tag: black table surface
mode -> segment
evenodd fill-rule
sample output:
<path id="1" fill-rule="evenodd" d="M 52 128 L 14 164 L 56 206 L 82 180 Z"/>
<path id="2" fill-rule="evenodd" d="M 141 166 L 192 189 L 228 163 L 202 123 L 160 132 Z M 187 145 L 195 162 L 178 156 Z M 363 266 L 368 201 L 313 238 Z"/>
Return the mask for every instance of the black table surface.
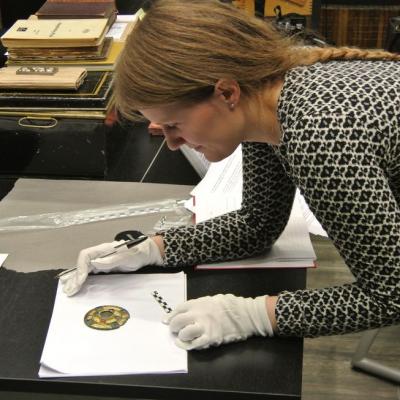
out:
<path id="1" fill-rule="evenodd" d="M 292 399 L 301 397 L 303 340 L 298 338 L 252 338 L 244 342 L 230 344 L 202 351 L 192 351 L 188 353 L 188 374 L 161 374 L 44 379 L 38 379 L 39 362 L 52 312 L 57 282 L 54 278 L 57 266 L 52 270 L 29 273 L 18 273 L 4 268 L 0 270 L 0 399 L 88 399 L 104 397 L 121 398 L 179 399 L 184 398 L 198 399 L 206 396 L 217 399 Z M 270 269 L 211 271 L 194 271 L 192 267 L 183 269 L 187 275 L 187 298 L 223 293 L 254 297 L 263 294 L 275 294 L 285 289 L 292 290 L 306 287 L 306 271 L 302 269 Z M 170 152 L 162 143 L 162 138 L 151 138 L 135 134 L 114 166 L 110 180 L 130 180 L 129 173 L 134 174 L 132 181 L 195 184 L 198 178 L 180 152 Z M 4 177 L 0 178 L 0 199 L 11 189 L 17 177 Z M 146 143 L 152 150 L 143 155 L 153 164 L 138 163 L 139 154 L 137 143 Z M 148 267 L 139 273 L 161 272 Z M 140 164 L 140 171 L 134 168 Z M 138 156 L 132 158 L 134 151 Z M 166 171 L 172 171 L 169 177 Z"/>
<path id="2" fill-rule="evenodd" d="M 214 399 L 250 399 L 254 398 L 275 399 L 300 398 L 301 390 L 302 354 L 302 340 L 295 338 L 252 338 L 244 342 L 236 343 L 201 351 L 192 351 L 188 353 L 188 374 L 157 374 L 45 379 L 38 378 L 39 362 L 52 312 L 57 282 L 54 277 L 58 270 L 52 270 L 29 273 L 19 273 L 2 268 L 0 272 L 0 327 L 0 387 L 4 390 L 80 394 L 102 396 L 117 396 L 135 398 L 181 399 L 185 398 L 198 399 L 211 394 Z M 294 289 L 304 285 L 304 272 L 300 270 L 281 271 L 275 270 L 195 271 L 191 268 L 186 268 L 188 298 L 193 298 L 220 293 L 231 293 L 244 296 L 254 296 L 286 289 Z M 148 273 L 157 271 L 147 269 Z"/>

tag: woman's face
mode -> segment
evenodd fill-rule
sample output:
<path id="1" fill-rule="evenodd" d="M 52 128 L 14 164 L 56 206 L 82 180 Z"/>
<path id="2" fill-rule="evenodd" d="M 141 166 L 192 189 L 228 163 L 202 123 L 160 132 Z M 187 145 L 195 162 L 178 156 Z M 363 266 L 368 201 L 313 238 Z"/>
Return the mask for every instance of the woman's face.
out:
<path id="1" fill-rule="evenodd" d="M 244 122 L 240 110 L 230 108 L 228 102 L 221 96 L 214 95 L 210 99 L 194 105 L 186 106 L 170 105 L 144 109 L 140 110 L 143 115 L 154 124 L 159 125 L 163 131 L 168 147 L 172 150 L 177 150 L 180 146 L 184 144 L 202 153 L 209 161 L 214 162 L 221 160 L 230 155 L 243 140 L 242 134 Z"/>

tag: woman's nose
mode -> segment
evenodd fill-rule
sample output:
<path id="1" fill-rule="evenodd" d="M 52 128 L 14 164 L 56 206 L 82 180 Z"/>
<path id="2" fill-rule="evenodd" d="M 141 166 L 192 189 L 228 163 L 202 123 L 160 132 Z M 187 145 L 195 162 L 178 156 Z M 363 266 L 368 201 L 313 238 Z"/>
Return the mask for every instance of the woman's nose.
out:
<path id="1" fill-rule="evenodd" d="M 175 137 L 169 134 L 167 135 L 165 135 L 166 142 L 169 149 L 173 151 L 176 150 L 178 150 L 185 142 L 186 141 L 182 138 L 178 136 L 175 136 Z"/>
<path id="2" fill-rule="evenodd" d="M 151 122 L 148 126 L 148 130 L 150 134 L 155 135 L 164 135 L 163 127 L 161 125 L 157 124 Z"/>

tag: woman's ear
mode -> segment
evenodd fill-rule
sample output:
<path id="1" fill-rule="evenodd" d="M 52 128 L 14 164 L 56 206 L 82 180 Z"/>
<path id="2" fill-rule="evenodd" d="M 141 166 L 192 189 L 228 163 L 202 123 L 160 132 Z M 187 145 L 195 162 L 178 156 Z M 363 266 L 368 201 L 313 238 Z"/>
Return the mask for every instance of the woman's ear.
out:
<path id="1" fill-rule="evenodd" d="M 238 103 L 240 98 L 240 87 L 237 81 L 232 79 L 226 79 L 224 78 L 217 81 L 214 88 L 214 92 L 215 96 L 225 102 L 232 111 Z"/>

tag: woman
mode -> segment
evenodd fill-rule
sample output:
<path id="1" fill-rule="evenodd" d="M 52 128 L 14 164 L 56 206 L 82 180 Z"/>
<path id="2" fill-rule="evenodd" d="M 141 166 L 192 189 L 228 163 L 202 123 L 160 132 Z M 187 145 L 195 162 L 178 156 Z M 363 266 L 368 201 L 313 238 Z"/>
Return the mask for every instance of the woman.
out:
<path id="1" fill-rule="evenodd" d="M 130 250 L 125 249 L 114 256 L 93 260 L 111 249 L 114 244 L 105 244 L 81 251 L 77 273 L 64 281 L 67 294 L 75 293 L 86 278 L 88 271 L 126 267 L 134 270 L 146 264 L 185 265 L 253 256 L 271 247 L 286 225 L 297 186 L 355 277 L 355 283 L 323 289 L 283 292 L 276 296 L 262 296 L 255 299 L 245 299 L 229 295 L 220 295 L 191 300 L 177 307 L 169 318 L 170 329 L 177 335 L 177 345 L 187 349 L 200 349 L 257 335 L 319 336 L 352 332 L 400 323 L 400 62 L 400 56 L 381 51 L 368 51 L 346 48 L 308 48 L 280 35 L 267 23 L 243 14 L 230 6 L 209 0 L 193 1 L 159 0 L 137 25 L 128 39 L 117 69 L 115 88 L 118 108 L 125 117 L 135 119 L 141 116 L 162 127 L 169 147 L 174 150 L 186 144 L 201 152 L 211 161 L 218 161 L 231 154 L 241 142 L 243 147 L 243 204 L 240 210 L 194 226 L 169 230 Z"/>

